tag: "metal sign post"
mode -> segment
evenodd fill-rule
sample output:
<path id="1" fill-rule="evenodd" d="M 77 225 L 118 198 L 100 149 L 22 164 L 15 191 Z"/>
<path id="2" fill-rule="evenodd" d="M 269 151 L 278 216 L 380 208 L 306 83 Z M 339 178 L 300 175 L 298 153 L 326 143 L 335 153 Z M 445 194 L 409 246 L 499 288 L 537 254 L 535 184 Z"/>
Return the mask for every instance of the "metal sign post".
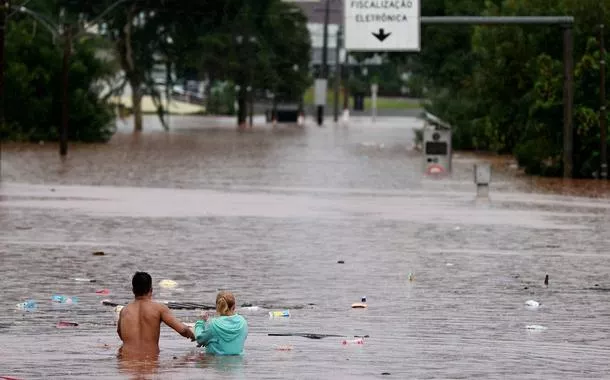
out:
<path id="1" fill-rule="evenodd" d="M 379 87 L 378 84 L 372 84 L 371 87 L 371 97 L 372 103 L 371 101 L 372 117 L 372 121 L 374 122 L 376 121 L 377 111 L 377 99 L 378 91 Z"/>

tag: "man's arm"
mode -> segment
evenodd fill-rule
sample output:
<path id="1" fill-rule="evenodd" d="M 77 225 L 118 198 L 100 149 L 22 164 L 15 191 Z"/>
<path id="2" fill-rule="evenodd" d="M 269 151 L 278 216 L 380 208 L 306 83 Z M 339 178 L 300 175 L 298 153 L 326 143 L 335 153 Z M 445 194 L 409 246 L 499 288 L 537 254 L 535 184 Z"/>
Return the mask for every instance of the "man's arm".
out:
<path id="1" fill-rule="evenodd" d="M 119 311 L 119 316 L 117 324 L 117 333 L 122 342 L 123 340 L 121 332 L 121 320 L 123 309 L 121 309 L 120 313 Z"/>
<path id="2" fill-rule="evenodd" d="M 191 329 L 186 325 L 178 320 L 171 312 L 168 307 L 164 305 L 160 305 L 161 309 L 161 320 L 168 326 L 184 337 L 194 340 L 195 337 Z"/>

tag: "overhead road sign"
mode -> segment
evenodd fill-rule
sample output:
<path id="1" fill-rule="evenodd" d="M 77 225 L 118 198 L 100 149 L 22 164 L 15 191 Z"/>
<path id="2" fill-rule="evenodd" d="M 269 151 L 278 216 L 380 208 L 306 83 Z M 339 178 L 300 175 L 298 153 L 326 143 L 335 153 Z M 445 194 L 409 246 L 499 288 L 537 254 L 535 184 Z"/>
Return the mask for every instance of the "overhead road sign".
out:
<path id="1" fill-rule="evenodd" d="M 420 0 L 346 0 L 344 5 L 345 13 L 345 49 L 349 51 L 420 51 L 421 43 Z"/>

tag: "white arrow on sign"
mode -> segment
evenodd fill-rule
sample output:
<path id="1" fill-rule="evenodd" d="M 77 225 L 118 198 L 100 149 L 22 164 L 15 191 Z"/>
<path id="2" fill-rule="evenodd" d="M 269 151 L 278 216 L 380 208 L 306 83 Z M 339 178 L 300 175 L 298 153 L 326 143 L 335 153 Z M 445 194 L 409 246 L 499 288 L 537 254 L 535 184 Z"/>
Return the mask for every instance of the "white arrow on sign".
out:
<path id="1" fill-rule="evenodd" d="M 421 47 L 420 38 L 420 0 L 345 0 L 345 48 L 349 51 L 420 51 Z"/>

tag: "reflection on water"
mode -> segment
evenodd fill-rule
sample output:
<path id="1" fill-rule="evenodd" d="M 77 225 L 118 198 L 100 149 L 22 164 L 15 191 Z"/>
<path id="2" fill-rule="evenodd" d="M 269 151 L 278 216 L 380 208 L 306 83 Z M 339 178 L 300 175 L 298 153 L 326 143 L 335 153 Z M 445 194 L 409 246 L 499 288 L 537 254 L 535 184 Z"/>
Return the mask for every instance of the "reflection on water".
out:
<path id="1" fill-rule="evenodd" d="M 421 162 L 412 148 L 413 127 L 420 125 L 412 119 L 382 120 L 373 126 L 359 119 L 350 127 L 257 129 L 240 135 L 221 119 L 213 129 L 200 127 L 210 119 L 172 118 L 174 132 L 149 131 L 139 136 L 120 134 L 108 145 L 73 145 L 66 163 L 58 160 L 55 146 L 4 145 L 0 189 L 0 285 L 2 289 L 0 323 L 0 374 L 26 379 L 139 378 L 171 379 L 254 378 L 377 378 L 389 372 L 392 378 L 605 378 L 610 342 L 608 294 L 609 283 L 610 209 L 605 185 L 592 181 L 565 182 L 514 177 L 509 161 L 497 157 L 490 202 L 475 202 L 472 169 L 476 156 L 456 155 L 453 177 L 437 180 L 421 177 Z M 100 303 L 104 297 L 123 304 L 132 298 L 129 280 L 136 269 L 150 272 L 155 283 L 172 278 L 183 291 L 158 292 L 162 300 L 213 304 L 218 289 L 230 289 L 241 302 L 261 307 L 241 310 L 251 328 L 243 357 L 210 357 L 168 329 L 162 328 L 159 361 L 118 360 L 114 309 Z M 59 308 L 49 302 L 53 293 L 79 297 L 79 304 Z M 291 308 L 291 318 L 269 319 L 268 312 L 278 306 L 307 305 Z M 16 304 L 29 299 L 38 300 L 38 310 L 31 312 L 14 311 Z M 198 311 L 178 310 L 175 315 L 188 322 L 197 319 Z M 344 339 L 369 334 L 364 345 L 342 345 Z M 317 340 L 288 335 L 296 333 L 340 335 Z M 76 321 L 78 328 L 56 329 L 58 321 Z M 368 301 L 368 309 L 350 309 L 364 295 Z M 525 308 L 525 300 L 541 302 L 536 311 Z M 578 197 L 584 188 L 599 199 Z M 528 331 L 530 325 L 546 326 L 546 330 Z M 96 279 L 95 283 L 77 282 L 75 278 Z M 100 289 L 110 289 L 110 295 L 95 294 Z M 280 346 L 291 346 L 291 351 L 277 351 Z"/>
<path id="2" fill-rule="evenodd" d="M 159 366 L 159 359 L 158 355 L 153 356 L 147 355 L 144 356 L 132 353 L 131 354 L 123 352 L 122 346 L 117 353 L 119 373 L 126 375 L 133 379 L 147 379 L 154 375 L 158 374 Z"/>
<path id="3" fill-rule="evenodd" d="M 207 355 L 203 349 L 193 349 L 185 354 L 166 359 L 162 361 L 159 356 L 153 357 L 148 356 L 144 357 L 138 357 L 138 355 L 126 355 L 119 350 L 117 354 L 119 373 L 127 376 L 131 379 L 147 379 L 166 376 L 166 374 L 174 372 L 177 369 L 183 368 L 194 370 L 211 370 L 215 373 L 220 374 L 226 373 L 231 375 L 231 378 L 245 378 L 243 375 L 243 370 L 245 358 L 243 355 L 229 356 L 221 356 Z"/>
<path id="4" fill-rule="evenodd" d="M 214 369 L 217 372 L 221 373 L 226 372 L 232 375 L 239 375 L 243 374 L 244 356 L 240 355 L 236 356 L 220 356 L 208 355 L 200 352 L 188 357 L 189 362 L 194 363 L 194 367 L 203 369 L 208 368 Z"/>

